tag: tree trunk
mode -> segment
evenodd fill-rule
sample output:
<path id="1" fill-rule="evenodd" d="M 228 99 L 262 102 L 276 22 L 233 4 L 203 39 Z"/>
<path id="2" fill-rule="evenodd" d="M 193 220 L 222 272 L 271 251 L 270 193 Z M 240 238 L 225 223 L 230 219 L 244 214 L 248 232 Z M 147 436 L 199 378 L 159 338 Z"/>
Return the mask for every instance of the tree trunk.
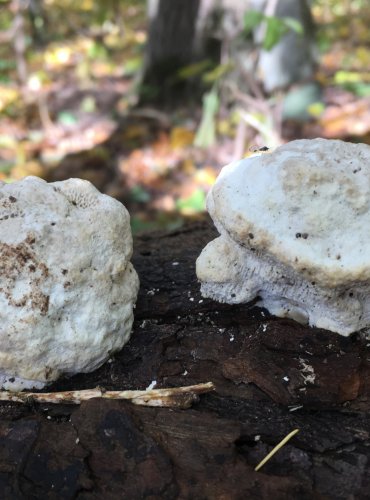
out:
<path id="1" fill-rule="evenodd" d="M 31 34 L 33 42 L 38 46 L 44 46 L 47 40 L 47 21 L 44 9 L 43 0 L 29 0 L 28 5 L 28 14 L 30 22 Z"/>
<path id="2" fill-rule="evenodd" d="M 16 64 L 19 82 L 21 85 L 25 85 L 28 77 L 28 72 L 26 60 L 26 44 L 25 21 L 25 12 L 27 4 L 24 0 L 13 0 L 11 7 L 14 13 L 13 26 L 14 31 L 13 40 L 13 46 L 15 54 Z"/>
<path id="3" fill-rule="evenodd" d="M 181 90 L 186 89 L 185 82 L 178 77 L 177 70 L 198 60 L 211 59 L 215 64 L 231 62 L 236 66 L 231 78 L 247 91 L 245 73 L 253 74 L 255 67 L 253 52 L 257 49 L 245 37 L 243 42 L 244 14 L 250 9 L 262 11 L 267 15 L 281 18 L 290 17 L 300 22 L 303 28 L 303 35 L 290 31 L 269 51 L 261 49 L 258 56 L 257 75 L 267 92 L 286 87 L 294 83 L 313 78 L 315 62 L 314 25 L 309 0 L 250 0 L 243 2 L 236 0 L 148 0 L 148 8 L 150 23 L 145 73 L 143 81 L 143 97 L 153 98 L 165 102 L 181 98 Z M 257 45 L 262 44 L 264 36 L 264 23 L 255 32 L 254 40 Z"/>
<path id="4" fill-rule="evenodd" d="M 173 93 L 183 82 L 176 77 L 176 72 L 194 60 L 194 54 L 196 23 L 200 0 L 148 0 L 148 10 L 150 21 L 149 33 L 147 46 L 145 74 L 143 79 L 145 99 L 145 91 L 159 100 L 168 100 L 168 92 Z"/>

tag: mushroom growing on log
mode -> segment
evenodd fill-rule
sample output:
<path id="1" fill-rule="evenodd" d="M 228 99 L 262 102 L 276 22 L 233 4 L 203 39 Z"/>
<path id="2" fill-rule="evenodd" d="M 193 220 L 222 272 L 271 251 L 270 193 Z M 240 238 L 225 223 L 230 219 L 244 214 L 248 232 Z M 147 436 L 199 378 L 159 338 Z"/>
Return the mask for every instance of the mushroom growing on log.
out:
<path id="1" fill-rule="evenodd" d="M 290 318 L 346 336 L 370 325 L 370 147 L 363 144 L 353 144 L 335 140 L 315 139 L 294 141 L 278 148 L 270 154 L 258 154 L 225 167 L 207 197 L 207 208 L 221 235 L 206 246 L 197 261 L 196 268 L 203 296 L 231 304 L 248 302 L 259 296 L 258 305 L 267 309 L 273 315 Z"/>
<path id="2" fill-rule="evenodd" d="M 133 307 L 139 287 L 138 277 L 130 261 L 132 250 L 132 239 L 128 212 L 122 204 L 96 190 L 89 182 L 77 179 L 49 184 L 37 177 L 29 177 L 11 184 L 0 183 L 0 386 L 15 391 L 33 387 L 40 388 L 62 376 L 95 370 L 128 341 L 133 320 Z"/>

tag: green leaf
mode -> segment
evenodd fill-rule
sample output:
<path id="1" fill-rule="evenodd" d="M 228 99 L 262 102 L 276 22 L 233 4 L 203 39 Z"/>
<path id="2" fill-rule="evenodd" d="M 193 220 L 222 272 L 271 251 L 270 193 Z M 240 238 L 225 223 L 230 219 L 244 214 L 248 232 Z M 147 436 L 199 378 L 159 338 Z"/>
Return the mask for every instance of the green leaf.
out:
<path id="1" fill-rule="evenodd" d="M 75 115 L 72 112 L 68 111 L 60 111 L 57 116 L 57 120 L 61 125 L 68 126 L 72 126 L 76 124 L 77 123 L 77 119 Z"/>
<path id="2" fill-rule="evenodd" d="M 198 76 L 199 75 L 208 69 L 212 66 L 212 62 L 209 60 L 203 60 L 183 67 L 178 70 L 177 74 L 178 78 L 186 80 L 186 79 Z"/>
<path id="3" fill-rule="evenodd" d="M 14 69 L 16 66 L 16 64 L 14 60 L 2 59 L 0 59 L 0 70 L 3 71 Z"/>
<path id="4" fill-rule="evenodd" d="M 258 11 L 252 10 L 250 10 L 245 13 L 244 18 L 244 29 L 247 35 L 252 32 L 255 27 L 258 26 L 265 17 L 263 13 Z"/>
<path id="5" fill-rule="evenodd" d="M 131 229 L 133 233 L 134 234 L 135 234 L 152 231 L 156 228 L 154 223 L 151 221 L 142 220 L 141 218 L 136 216 L 132 216 L 130 219 Z"/>
<path id="6" fill-rule="evenodd" d="M 288 31 L 288 29 L 282 20 L 276 17 L 266 17 L 266 22 L 267 24 L 265 37 L 263 43 L 263 48 L 268 51 L 272 49 L 280 40 L 283 35 Z"/>
<path id="7" fill-rule="evenodd" d="M 133 58 L 127 59 L 123 66 L 123 68 L 125 76 L 132 76 L 139 72 L 143 66 L 143 58 L 141 57 L 137 57 Z"/>
<path id="8" fill-rule="evenodd" d="M 288 119 L 303 122 L 311 119 L 313 115 L 317 116 L 322 112 L 323 108 L 321 87 L 315 83 L 308 83 L 290 90 L 285 96 L 283 102 L 282 113 L 283 119 Z"/>
<path id="9" fill-rule="evenodd" d="M 369 75 L 368 73 L 365 74 L 360 72 L 350 71 L 337 71 L 334 76 L 334 82 L 338 85 L 360 97 L 368 97 L 370 94 L 370 83 L 368 83 Z"/>
<path id="10" fill-rule="evenodd" d="M 282 20 L 285 26 L 289 29 L 300 35 L 303 35 L 304 31 L 302 24 L 302 23 L 295 19 L 290 17 L 283 17 Z"/>
<path id="11" fill-rule="evenodd" d="M 203 77 L 203 81 L 206 83 L 213 83 L 217 81 L 234 67 L 235 66 L 231 63 L 227 63 L 225 64 L 221 64 L 216 66 L 213 70 L 206 73 Z"/>
<path id="12" fill-rule="evenodd" d="M 320 117 L 325 110 L 325 104 L 322 102 L 314 102 L 307 107 L 307 111 L 311 117 L 317 118 Z"/>
<path id="13" fill-rule="evenodd" d="M 369 83 L 361 82 L 350 82 L 342 85 L 343 88 L 351 92 L 359 97 L 369 97 L 370 95 L 370 85 Z"/>
<path id="14" fill-rule="evenodd" d="M 15 166 L 13 162 L 9 161 L 3 161 L 5 162 L 0 162 L 0 172 L 4 174 L 9 174 L 14 166 Z"/>
<path id="15" fill-rule="evenodd" d="M 358 72 L 348 71 L 337 71 L 334 76 L 334 82 L 339 85 L 341 85 L 351 83 L 359 83 L 361 82 L 363 78 L 362 74 Z"/>
<path id="16" fill-rule="evenodd" d="M 92 95 L 84 97 L 80 105 L 80 108 L 83 112 L 88 113 L 94 113 L 92 112 L 96 111 L 96 102 L 94 96 L 90 96 Z"/>
<path id="17" fill-rule="evenodd" d="M 150 201 L 151 197 L 150 193 L 148 193 L 145 189 L 138 185 L 135 185 L 131 190 L 130 195 L 133 201 L 140 203 L 146 203 Z"/>
<path id="18" fill-rule="evenodd" d="M 203 110 L 201 122 L 196 133 L 194 141 L 194 145 L 202 148 L 206 148 L 213 145 L 216 140 L 216 131 L 215 118 L 219 108 L 219 100 L 217 92 L 214 88 L 209 93 L 205 94 L 203 98 Z"/>
<path id="19" fill-rule="evenodd" d="M 0 74 L 0 83 L 5 83 L 3 84 L 11 83 L 12 81 L 12 80 L 9 75 L 4 74 Z"/>
<path id="20" fill-rule="evenodd" d="M 95 41 L 89 46 L 87 53 L 88 57 L 91 59 L 105 59 L 109 56 L 108 55 L 107 51 L 104 45 Z"/>
<path id="21" fill-rule="evenodd" d="M 192 213 L 204 211 L 205 209 L 205 202 L 206 198 L 205 194 L 203 190 L 198 187 L 188 198 L 184 198 L 177 200 L 176 205 L 177 209 L 183 212 L 192 212 Z"/>

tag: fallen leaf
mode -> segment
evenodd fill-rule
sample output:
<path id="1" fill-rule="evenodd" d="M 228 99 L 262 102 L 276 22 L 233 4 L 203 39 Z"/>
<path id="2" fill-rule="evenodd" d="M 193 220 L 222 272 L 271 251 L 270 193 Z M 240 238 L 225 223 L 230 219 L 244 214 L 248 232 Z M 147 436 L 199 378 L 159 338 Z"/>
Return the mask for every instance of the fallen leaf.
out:
<path id="1" fill-rule="evenodd" d="M 171 130 L 170 137 L 170 143 L 172 148 L 177 149 L 181 149 L 186 147 L 192 145 L 194 138 L 194 132 L 186 128 L 182 127 L 175 127 Z"/>

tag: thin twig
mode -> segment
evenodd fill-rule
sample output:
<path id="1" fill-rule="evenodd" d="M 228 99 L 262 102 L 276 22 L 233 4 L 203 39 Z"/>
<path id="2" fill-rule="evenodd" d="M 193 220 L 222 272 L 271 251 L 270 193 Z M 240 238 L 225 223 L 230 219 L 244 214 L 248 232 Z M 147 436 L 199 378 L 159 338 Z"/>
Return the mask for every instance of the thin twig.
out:
<path id="1" fill-rule="evenodd" d="M 143 108 L 139 109 L 131 109 L 129 112 L 129 117 L 133 116 L 134 117 L 139 117 L 153 119 L 157 120 L 162 126 L 166 127 L 170 127 L 170 120 L 169 115 L 165 113 L 152 108 Z"/>
<path id="2" fill-rule="evenodd" d="M 265 101 L 265 98 L 261 99 L 254 97 L 240 91 L 235 83 L 236 82 L 227 81 L 229 82 L 225 82 L 225 86 L 230 90 L 233 95 L 233 97 L 244 103 L 249 109 L 251 108 L 257 112 L 266 113 L 270 110 L 268 105 Z"/>
<path id="3" fill-rule="evenodd" d="M 246 71 L 242 69 L 242 73 L 243 75 L 246 80 L 251 92 L 255 97 L 257 99 L 263 102 L 265 102 L 265 96 L 260 86 L 257 81 L 251 73 L 250 71 Z M 257 60 L 256 63 L 257 65 Z"/>
<path id="4" fill-rule="evenodd" d="M 14 392 L 6 391 L 0 392 L 0 401 L 9 401 L 23 403 L 35 402 L 40 403 L 79 404 L 82 402 L 94 398 L 114 399 L 121 400 L 129 400 L 136 405 L 187 408 L 190 407 L 192 403 L 198 400 L 198 395 L 209 392 L 215 389 L 213 382 L 209 382 L 196 385 L 162 389 L 142 390 L 107 391 L 98 387 L 94 389 L 48 393 L 20 392 Z"/>
<path id="5" fill-rule="evenodd" d="M 264 136 L 265 141 L 268 141 L 270 147 L 276 147 L 282 144 L 282 140 L 276 132 L 271 128 L 265 125 L 258 120 L 251 114 L 245 112 L 239 109 L 239 113 L 241 117 L 246 123 L 259 132 Z"/>
<path id="6" fill-rule="evenodd" d="M 44 95 L 43 95 L 41 91 L 37 97 L 37 102 L 40 120 L 43 128 L 46 131 L 53 133 L 56 127 L 55 126 L 50 117 L 46 99 Z"/>
<path id="7" fill-rule="evenodd" d="M 256 466 L 254 470 L 257 471 L 270 460 L 273 455 L 278 451 L 294 436 L 299 432 L 299 429 L 295 429 L 286 436 L 279 444 L 275 446 L 267 456 Z"/>
<path id="8" fill-rule="evenodd" d="M 238 125 L 234 142 L 233 160 L 235 161 L 243 157 L 244 156 L 245 146 L 247 134 L 247 126 L 245 121 L 244 120 L 240 120 Z"/>
<path id="9" fill-rule="evenodd" d="M 242 109 L 239 110 L 240 115 L 249 126 L 261 133 L 268 142 L 271 147 L 275 147 L 281 145 L 283 141 L 281 133 L 281 106 L 280 102 L 274 106 L 268 103 L 265 98 L 261 99 L 242 93 L 233 82 L 226 82 L 227 87 L 236 99 L 247 107 L 248 113 Z M 261 113 L 271 122 L 271 126 L 267 126 L 261 122 L 252 115 L 253 112 Z"/>
<path id="10" fill-rule="evenodd" d="M 273 16 L 275 13 L 278 1 L 279 0 L 268 0 L 266 4 L 266 6 L 264 10 L 264 14 L 267 16 Z"/>

